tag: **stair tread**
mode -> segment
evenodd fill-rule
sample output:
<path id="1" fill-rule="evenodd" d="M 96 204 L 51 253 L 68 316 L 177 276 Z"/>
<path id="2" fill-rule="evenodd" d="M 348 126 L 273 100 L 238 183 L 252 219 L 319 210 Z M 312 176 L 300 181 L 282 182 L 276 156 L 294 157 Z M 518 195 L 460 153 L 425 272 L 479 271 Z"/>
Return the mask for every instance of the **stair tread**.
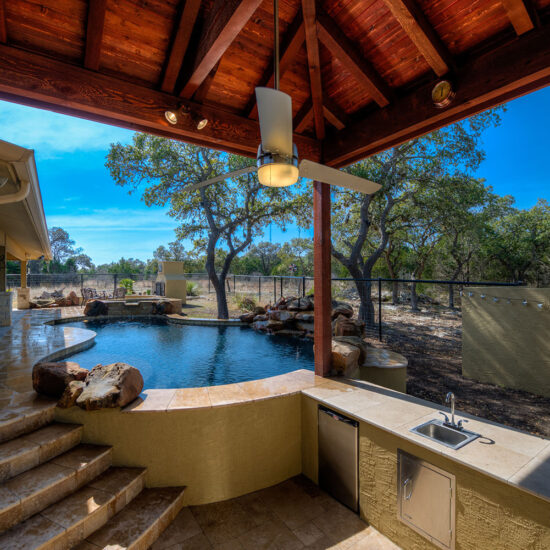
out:
<path id="1" fill-rule="evenodd" d="M 86 445 L 79 445 L 73 449 L 45 463 L 24 472 L 8 480 L 0 485 L 0 531 L 6 529 L 66 496 L 84 483 L 89 481 L 101 471 L 110 466 L 110 447 Z M 59 460 L 61 464 L 55 461 Z"/>
<path id="2" fill-rule="evenodd" d="M 143 478 L 145 470 L 140 468 L 111 468 L 102 475 L 106 487 L 115 488 L 113 493 L 92 486 L 95 480 L 37 514 L 13 527 L 4 533 L 0 535 L 0 549 L 24 548 L 29 550 L 39 548 L 48 541 L 58 539 L 63 543 L 58 547 L 66 547 L 76 544 L 84 537 L 104 524 L 117 510 L 117 500 L 122 498 L 122 505 L 126 505 L 126 500 L 122 497 L 137 483 Z M 136 488 L 141 490 L 141 484 Z M 88 519 L 89 523 L 84 525 Z"/>
<path id="3" fill-rule="evenodd" d="M 49 460 L 73 447 L 79 443 L 83 428 L 79 425 L 54 423 L 28 434 L 23 435 L 0 444 L 0 481 L 4 481 Z"/>
<path id="4" fill-rule="evenodd" d="M 180 487 L 159 488 L 145 489 L 128 505 L 101 528 L 88 537 L 84 542 L 77 546 L 74 550 L 86 550 L 92 548 L 112 548 L 131 549 L 140 542 L 143 548 L 151 544 L 179 511 L 183 504 L 183 496 L 184 488 Z"/>
<path id="5" fill-rule="evenodd" d="M 32 391 L 30 396 L 24 394 L 21 399 L 17 398 L 11 400 L 15 401 L 6 407 L 0 409 L 0 441 L 5 441 L 38 428 L 53 421 L 54 413 L 56 402 L 39 396 Z"/>

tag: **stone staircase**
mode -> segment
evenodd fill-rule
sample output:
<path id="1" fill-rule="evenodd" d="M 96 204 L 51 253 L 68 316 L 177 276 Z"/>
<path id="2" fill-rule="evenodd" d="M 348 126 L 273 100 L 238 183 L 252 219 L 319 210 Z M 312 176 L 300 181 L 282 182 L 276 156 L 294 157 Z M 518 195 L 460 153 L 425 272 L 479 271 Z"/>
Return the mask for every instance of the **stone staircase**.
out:
<path id="1" fill-rule="evenodd" d="M 145 469 L 113 467 L 111 447 L 81 444 L 82 427 L 77 425 L 54 423 L 55 403 L 39 399 L 33 399 L 22 405 L 0 410 L 0 546 L 1 550 L 64 549 L 91 550 L 106 548 L 141 550 L 150 547 L 183 507 L 183 487 L 144 489 Z"/>

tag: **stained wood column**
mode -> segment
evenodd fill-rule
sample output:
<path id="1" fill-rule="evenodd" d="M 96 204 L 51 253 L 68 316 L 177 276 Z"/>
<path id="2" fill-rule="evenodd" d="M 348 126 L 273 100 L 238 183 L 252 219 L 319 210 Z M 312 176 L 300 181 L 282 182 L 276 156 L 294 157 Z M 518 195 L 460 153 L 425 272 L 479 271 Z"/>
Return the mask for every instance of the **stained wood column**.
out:
<path id="1" fill-rule="evenodd" d="M 27 288 L 27 262 L 26 260 L 22 260 L 21 262 L 20 260 L 20 288 Z"/>
<path id="2" fill-rule="evenodd" d="M 321 376 L 329 376 L 331 369 L 331 355 L 332 335 L 331 314 L 332 310 L 331 297 L 331 240 L 330 223 L 331 211 L 330 185 L 315 181 L 314 186 L 314 317 L 314 356 L 315 374 Z"/>
<path id="3" fill-rule="evenodd" d="M 0 292 L 7 292 L 7 255 L 6 246 L 0 244 Z"/>

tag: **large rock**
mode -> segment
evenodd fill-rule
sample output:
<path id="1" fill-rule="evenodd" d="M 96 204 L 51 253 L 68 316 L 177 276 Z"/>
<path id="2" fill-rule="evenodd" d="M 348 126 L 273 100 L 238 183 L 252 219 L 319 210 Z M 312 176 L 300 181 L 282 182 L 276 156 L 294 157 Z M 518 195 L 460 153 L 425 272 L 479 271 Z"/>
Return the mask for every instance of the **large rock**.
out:
<path id="1" fill-rule="evenodd" d="M 252 323 L 256 314 L 252 312 L 248 313 L 245 313 L 239 316 L 239 320 L 242 322 L 248 323 Z"/>
<path id="2" fill-rule="evenodd" d="M 80 396 L 76 399 L 76 404 L 82 408 L 88 410 L 95 410 L 103 408 L 109 408 L 122 407 L 133 401 L 142 391 L 144 382 L 141 374 L 138 369 L 124 363 L 115 363 L 108 365 L 96 365 L 89 373 L 86 379 L 86 385 Z"/>
<path id="3" fill-rule="evenodd" d="M 268 318 L 267 314 L 258 314 L 254 316 L 253 320 L 254 322 L 267 321 L 268 319 Z"/>
<path id="4" fill-rule="evenodd" d="M 361 321 L 356 321 L 348 318 L 343 315 L 339 315 L 332 323 L 333 331 L 334 336 L 356 336 L 360 337 L 362 335 L 364 327 L 364 323 Z"/>
<path id="5" fill-rule="evenodd" d="M 167 300 L 156 302 L 153 305 L 153 314 L 166 315 L 176 313 L 174 303 Z"/>
<path id="6" fill-rule="evenodd" d="M 362 365 L 365 361 L 367 357 L 368 347 L 367 343 L 360 337 L 356 336 L 336 336 L 332 339 L 337 342 L 350 344 L 358 348 L 360 352 L 358 360 L 359 365 Z"/>
<path id="7" fill-rule="evenodd" d="M 260 321 L 254 321 L 252 324 L 252 328 L 256 330 L 262 331 L 266 331 L 267 330 L 268 322 L 270 322 L 266 320 L 262 320 Z"/>
<path id="8" fill-rule="evenodd" d="M 63 408 L 69 408 L 75 405 L 77 399 L 83 391 L 85 386 L 85 382 L 83 381 L 76 380 L 71 382 L 66 386 L 65 390 L 57 404 L 58 407 Z"/>
<path id="9" fill-rule="evenodd" d="M 269 319 L 284 322 L 289 322 L 295 319 L 295 314 L 293 311 L 283 310 L 272 310 L 268 312 Z"/>
<path id="10" fill-rule="evenodd" d="M 108 314 L 108 306 L 103 302 L 99 300 L 92 300 L 87 302 L 84 311 L 84 316 L 99 316 Z"/>
<path id="11" fill-rule="evenodd" d="M 336 319 L 340 314 L 350 319 L 353 315 L 353 307 L 349 304 L 342 302 L 334 301 L 333 299 L 332 304 L 332 319 Z"/>
<path id="12" fill-rule="evenodd" d="M 267 330 L 273 332 L 275 332 L 283 329 L 284 327 L 284 323 L 280 321 L 270 319 L 267 323 Z"/>
<path id="13" fill-rule="evenodd" d="M 89 373 L 88 369 L 81 368 L 76 362 L 40 362 L 33 367 L 32 378 L 34 390 L 40 394 L 55 398 L 59 398 L 64 392 L 67 385 L 72 381 L 77 380 L 83 381 Z"/>
<path id="14" fill-rule="evenodd" d="M 255 306 L 253 310 L 253 313 L 256 315 L 261 315 L 266 314 L 266 310 L 264 307 L 260 306 Z"/>
<path id="15" fill-rule="evenodd" d="M 314 320 L 314 315 L 313 311 L 306 311 L 302 312 L 298 312 L 295 317 L 296 319 L 297 320 L 305 322 L 313 322 Z"/>
<path id="16" fill-rule="evenodd" d="M 348 373 L 352 370 L 357 368 L 360 355 L 360 351 L 359 348 L 346 342 L 341 342 L 334 340 L 332 342 L 332 367 L 337 373 L 342 375 Z"/>
<path id="17" fill-rule="evenodd" d="M 74 291 L 71 291 L 69 294 L 68 298 L 72 306 L 78 306 L 79 304 L 79 299 L 77 295 Z"/>
<path id="18" fill-rule="evenodd" d="M 305 311 L 314 309 L 314 305 L 312 300 L 308 297 L 302 297 L 294 300 L 288 303 L 287 309 L 291 311 Z"/>

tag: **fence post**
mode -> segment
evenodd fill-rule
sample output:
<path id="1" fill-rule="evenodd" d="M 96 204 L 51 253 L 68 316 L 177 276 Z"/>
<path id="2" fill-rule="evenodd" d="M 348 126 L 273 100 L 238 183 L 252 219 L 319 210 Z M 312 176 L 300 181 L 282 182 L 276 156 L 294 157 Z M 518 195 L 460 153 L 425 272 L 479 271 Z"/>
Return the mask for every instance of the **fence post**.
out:
<path id="1" fill-rule="evenodd" d="M 280 280 L 280 295 L 282 298 L 283 294 L 283 279 L 281 275 Z"/>
<path id="2" fill-rule="evenodd" d="M 382 281 L 380 277 L 378 279 L 378 314 L 379 336 L 379 341 L 382 341 L 382 297 L 381 293 L 382 287 Z"/>
<path id="3" fill-rule="evenodd" d="M 234 285 L 233 288 L 233 292 L 236 293 L 236 275 L 233 275 L 233 281 Z"/>
<path id="4" fill-rule="evenodd" d="M 277 277 L 273 276 L 273 281 L 274 301 L 274 305 L 277 301 L 276 292 L 276 278 Z"/>
<path id="5" fill-rule="evenodd" d="M 258 300 L 261 301 L 261 276 L 258 276 L 258 296 L 259 296 Z"/>
<path id="6" fill-rule="evenodd" d="M 115 293 L 117 288 L 118 274 L 114 274 L 114 286 L 113 297 Z"/>
<path id="7" fill-rule="evenodd" d="M 304 275 L 302 278 L 302 296 L 305 297 L 306 295 L 306 291 L 305 287 L 306 283 L 306 279 Z"/>

